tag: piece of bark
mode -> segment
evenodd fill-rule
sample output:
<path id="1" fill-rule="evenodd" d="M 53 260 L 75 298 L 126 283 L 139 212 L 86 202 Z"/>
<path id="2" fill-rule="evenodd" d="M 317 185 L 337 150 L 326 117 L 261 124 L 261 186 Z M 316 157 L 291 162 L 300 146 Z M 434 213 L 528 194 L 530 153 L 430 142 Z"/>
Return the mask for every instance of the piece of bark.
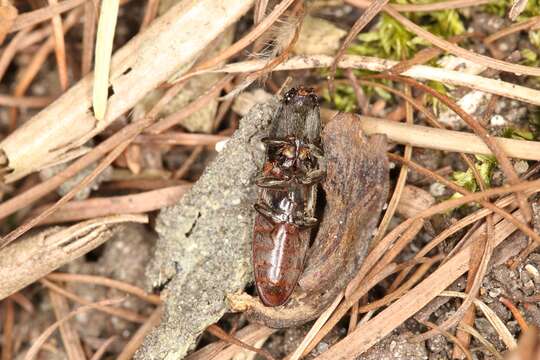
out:
<path id="1" fill-rule="evenodd" d="M 345 287 L 351 279 L 366 255 L 367 250 L 388 192 L 388 162 L 386 156 L 386 141 L 384 136 L 374 135 L 369 139 L 365 137 L 358 120 L 349 114 L 339 114 L 324 129 L 322 137 L 327 165 L 327 175 L 323 184 L 327 203 L 321 224 L 314 243 L 309 251 L 306 267 L 289 302 L 279 307 L 266 307 L 257 299 L 245 294 L 228 296 L 233 310 L 245 311 L 250 319 L 268 326 L 281 328 L 300 325 L 319 316 Z"/>
<path id="2" fill-rule="evenodd" d="M 241 291 L 252 278 L 251 257 L 251 238 L 255 212 L 253 208 L 257 195 L 254 179 L 262 165 L 264 152 L 260 138 L 268 135 L 270 123 L 279 103 L 272 99 L 268 104 L 256 105 L 240 123 L 240 129 L 234 133 L 223 150 L 207 168 L 201 177 L 183 197 L 178 205 L 163 210 L 158 217 L 156 227 L 159 237 L 155 254 L 147 272 L 148 279 L 152 286 L 166 289 L 161 293 L 165 299 L 164 312 L 160 326 L 149 334 L 135 356 L 136 359 L 181 359 L 195 344 L 198 337 L 207 326 L 218 321 L 227 310 L 225 300 L 226 294 Z"/>
<path id="3" fill-rule="evenodd" d="M 154 21 L 144 32 L 138 35 L 115 53 L 112 59 L 109 79 L 113 95 L 109 96 L 106 115 L 103 121 L 97 121 L 91 110 L 91 98 L 93 82 L 93 75 L 89 74 L 66 92 L 57 100 L 32 118 L 0 143 L 0 173 L 10 172 L 5 177 L 5 182 L 12 182 L 31 172 L 35 171 L 56 162 L 62 158 L 69 158 L 69 154 L 107 127 L 113 121 L 133 107 L 144 95 L 169 79 L 183 67 L 187 70 L 209 43 L 240 17 L 247 12 L 254 0 L 183 0 L 162 16 Z"/>
<path id="4" fill-rule="evenodd" d="M 0 300 L 12 294 L 51 272 L 61 266 L 85 254 L 110 239 L 113 234 L 110 225 L 128 221 L 147 223 L 148 219 L 146 215 L 123 215 L 91 220 L 65 228 L 57 227 L 48 228 L 36 234 L 24 238 L 0 250 L 0 285 Z"/>

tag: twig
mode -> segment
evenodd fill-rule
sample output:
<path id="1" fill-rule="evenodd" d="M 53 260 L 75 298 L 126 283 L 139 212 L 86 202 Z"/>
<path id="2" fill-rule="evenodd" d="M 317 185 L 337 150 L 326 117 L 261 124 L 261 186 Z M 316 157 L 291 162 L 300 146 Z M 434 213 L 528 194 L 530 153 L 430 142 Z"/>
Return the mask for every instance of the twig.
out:
<path id="1" fill-rule="evenodd" d="M 150 212 L 168 206 L 174 205 L 191 186 L 189 185 L 179 185 L 179 186 L 164 188 L 136 194 L 112 197 L 94 198 L 85 200 L 69 202 L 62 206 L 54 213 L 45 217 L 38 223 L 41 225 L 77 221 L 118 214 L 133 214 Z M 34 217 L 43 212 L 43 206 L 34 211 L 30 217 Z M 48 208 L 49 204 L 44 206 Z"/>
<path id="2" fill-rule="evenodd" d="M 144 215 L 123 215 L 91 220 L 77 224 L 67 228 L 59 229 L 48 229 L 13 244 L 0 250 L 0 265 L 3 270 L 0 274 L 0 299 L 4 298 L 41 278 L 62 265 L 92 250 L 109 239 L 114 234 L 108 229 L 109 225 L 125 222 L 134 222 L 145 223 L 149 219 Z"/>
<path id="3" fill-rule="evenodd" d="M 432 80 L 454 85 L 466 87 L 511 98 L 540 106 L 540 91 L 499 80 L 466 73 L 423 65 L 416 65 L 400 75 L 423 80 Z M 338 68 L 347 68 L 360 69 L 381 72 L 389 70 L 399 62 L 379 58 L 354 55 L 344 55 L 342 59 L 338 64 Z M 311 56 L 299 56 L 293 57 L 276 67 L 274 71 L 312 69 L 330 67 L 333 61 L 333 57 L 324 55 L 315 55 Z M 263 67 L 265 63 L 259 60 L 253 60 L 228 64 L 224 66 L 196 73 L 203 74 L 207 72 L 217 72 L 234 73 L 254 71 Z"/>

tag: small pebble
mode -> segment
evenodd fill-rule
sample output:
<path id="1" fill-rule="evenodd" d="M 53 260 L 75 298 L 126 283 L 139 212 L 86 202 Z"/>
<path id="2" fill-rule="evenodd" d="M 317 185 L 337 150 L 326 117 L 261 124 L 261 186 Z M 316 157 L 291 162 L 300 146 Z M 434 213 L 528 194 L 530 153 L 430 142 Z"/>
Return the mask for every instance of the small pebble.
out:
<path id="1" fill-rule="evenodd" d="M 540 273 L 538 269 L 533 265 L 531 264 L 527 264 L 524 268 L 531 276 L 535 283 L 540 283 Z"/>
<path id="2" fill-rule="evenodd" d="M 431 184 L 429 189 L 431 194 L 432 195 L 436 197 L 444 195 L 446 188 L 443 184 L 435 182 L 436 183 Z"/>
<path id="3" fill-rule="evenodd" d="M 500 288 L 494 288 L 489 291 L 489 296 L 493 298 L 497 298 L 501 295 L 502 291 L 502 289 Z"/>
<path id="4" fill-rule="evenodd" d="M 220 141 L 215 144 L 215 148 L 216 152 L 220 152 L 224 149 L 226 145 L 229 140 L 227 139 L 225 139 Z"/>

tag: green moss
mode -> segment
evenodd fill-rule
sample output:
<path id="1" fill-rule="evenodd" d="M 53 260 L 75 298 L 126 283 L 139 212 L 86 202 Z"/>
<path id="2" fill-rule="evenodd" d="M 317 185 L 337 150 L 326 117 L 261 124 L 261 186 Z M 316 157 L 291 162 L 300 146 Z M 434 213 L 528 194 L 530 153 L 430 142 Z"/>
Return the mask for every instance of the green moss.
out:
<path id="1" fill-rule="evenodd" d="M 485 185 L 488 187 L 491 185 L 491 179 L 493 170 L 497 163 L 493 156 L 483 155 L 476 155 L 476 160 L 475 166 L 481 177 Z M 475 179 L 472 169 L 469 168 L 467 171 L 457 171 L 452 174 L 452 178 L 457 185 L 459 185 L 472 192 L 476 192 L 480 188 Z"/>
<path id="2" fill-rule="evenodd" d="M 340 111 L 347 112 L 352 112 L 356 110 L 357 106 L 356 97 L 352 86 L 340 84 L 336 86 L 334 97 L 332 98 L 327 88 L 324 89 L 322 95 L 324 99 L 328 102 L 333 104 L 335 108 Z"/>
<path id="3" fill-rule="evenodd" d="M 533 132 L 527 129 L 522 129 L 510 127 L 503 129 L 503 131 L 502 136 L 506 138 L 516 139 L 521 140 L 527 140 L 531 141 L 535 139 Z"/>

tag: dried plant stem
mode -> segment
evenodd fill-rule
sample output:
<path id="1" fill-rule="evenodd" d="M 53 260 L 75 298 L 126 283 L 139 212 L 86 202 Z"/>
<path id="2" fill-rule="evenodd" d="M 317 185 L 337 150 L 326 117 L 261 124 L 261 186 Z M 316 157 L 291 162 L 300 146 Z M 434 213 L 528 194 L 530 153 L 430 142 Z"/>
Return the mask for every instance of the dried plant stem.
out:
<path id="1" fill-rule="evenodd" d="M 426 148 L 445 151 L 460 152 L 471 154 L 480 154 L 493 155 L 491 151 L 479 137 L 474 134 L 443 129 L 439 129 L 418 125 L 409 125 L 388 120 L 363 116 L 358 116 L 359 121 L 362 123 L 362 129 L 370 135 L 379 133 L 387 135 L 390 140 L 402 144 L 409 144 L 416 147 Z M 525 141 L 495 137 L 493 137 L 500 147 L 512 158 L 531 160 L 540 160 L 540 142 Z"/>
<path id="2" fill-rule="evenodd" d="M 471 249 L 470 245 L 459 252 L 436 270 L 427 278 L 369 321 L 358 326 L 356 330 L 318 357 L 317 360 L 335 359 L 340 357 L 345 358 L 352 358 L 362 353 L 385 336 L 424 306 L 466 271 Z M 515 230 L 515 226 L 504 220 L 496 226 L 494 246 L 501 242 Z"/>
<path id="3" fill-rule="evenodd" d="M 105 117 L 107 106 L 110 68 L 112 49 L 118 14 L 119 4 L 119 0 L 107 0 L 102 2 L 97 31 L 95 54 L 94 80 L 93 89 L 93 103 L 94 115 L 98 121 L 102 121 Z"/>
<path id="4" fill-rule="evenodd" d="M 461 72 L 423 65 L 415 65 L 400 75 L 422 80 L 432 80 L 454 85 L 479 90 L 522 101 L 536 105 L 540 105 L 540 91 L 504 81 Z M 346 68 L 361 69 L 379 72 L 388 71 L 399 62 L 379 58 L 354 55 L 344 55 L 338 64 L 338 68 Z M 293 70 L 300 70 L 318 68 L 328 68 L 333 62 L 333 57 L 325 55 L 314 55 L 310 56 L 300 56 L 292 57 L 275 68 L 274 71 Z M 198 72 L 198 74 L 209 72 L 239 73 L 259 70 L 265 65 L 265 61 L 255 60 L 228 64 L 224 66 L 214 68 L 210 70 Z"/>

